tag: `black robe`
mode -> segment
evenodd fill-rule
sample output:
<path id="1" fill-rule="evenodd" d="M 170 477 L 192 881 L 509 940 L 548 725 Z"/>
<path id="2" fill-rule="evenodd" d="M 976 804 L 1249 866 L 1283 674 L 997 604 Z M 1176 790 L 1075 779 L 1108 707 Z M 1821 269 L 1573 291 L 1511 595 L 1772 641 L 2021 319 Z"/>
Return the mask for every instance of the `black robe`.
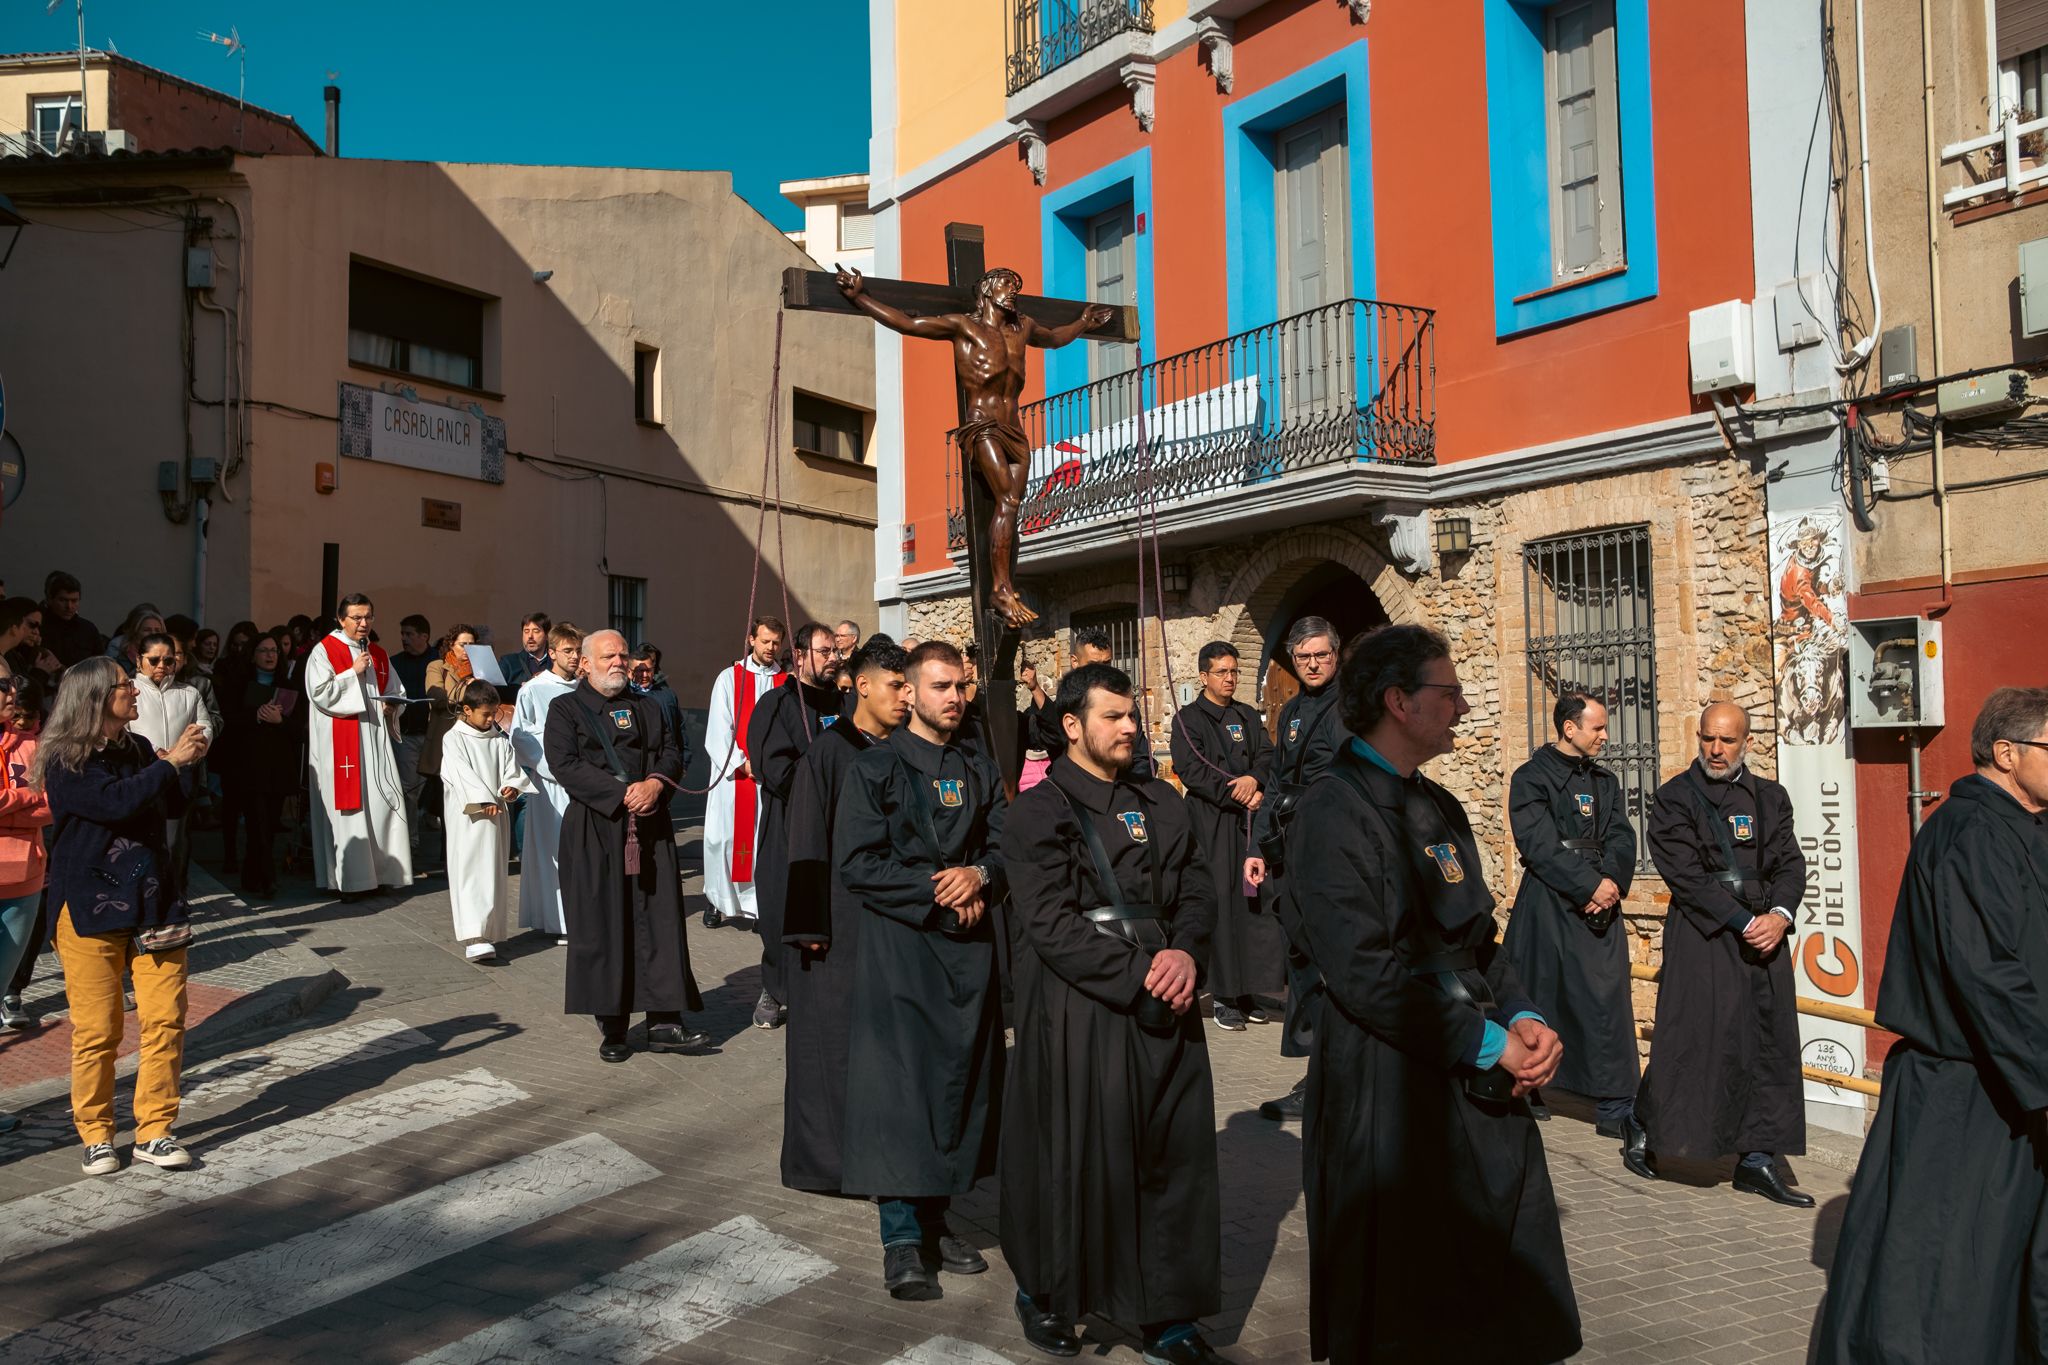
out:
<path id="1" fill-rule="evenodd" d="M 800 684 L 773 688 L 754 706 L 745 738 L 745 753 L 762 798 L 755 852 L 754 881 L 762 955 L 762 985 L 774 999 L 786 1003 L 783 961 L 784 909 L 787 891 L 789 829 L 788 802 L 798 764 L 818 734 L 838 721 L 843 701 L 837 688 Z"/>
<path id="2" fill-rule="evenodd" d="M 1708 781 L 1698 761 L 1659 788 L 1646 833 L 1653 859 L 1671 892 L 1650 1058 L 1636 1110 L 1654 1152 L 1702 1160 L 1751 1152 L 1798 1154 L 1805 1151 L 1804 1107 L 1792 961 L 1797 934 L 1790 934 L 1762 964 L 1744 960 L 1741 932 L 1751 915 L 1782 907 L 1798 915 L 1806 884 L 1806 864 L 1798 845 L 1790 799 L 1782 785 L 1744 770 L 1731 782 Z M 1753 890 L 1740 895 L 1713 874 L 1731 870 L 1754 872 Z M 1740 869 L 1728 869 L 1715 825 L 1727 834 Z"/>
<path id="3" fill-rule="evenodd" d="M 1304 938 L 1327 992 L 1313 1037 L 1304 1122 L 1304 1184 L 1310 1252 L 1310 1358 L 1340 1362 L 1484 1362 L 1489 1365 L 1555 1362 L 1580 1348 L 1579 1320 L 1541 1138 L 1525 1102 L 1481 1102 L 1465 1090 L 1489 1021 L 1505 1026 L 1531 1005 L 1495 937 L 1471 825 L 1450 794 L 1420 775 L 1406 782 L 1347 749 L 1308 794 L 1291 832 Z M 1472 965 L 1455 973 L 1473 999 L 1458 1000 L 1410 965 L 1445 953 L 1468 955 Z M 1419 828 L 1409 810 L 1418 802 L 1432 802 L 1444 818 L 1434 832 Z M 1468 917 L 1447 929 L 1438 906 L 1468 897 Z M 1364 782 L 1370 807 L 1343 773 Z"/>
<path id="4" fill-rule="evenodd" d="M 1591 760 L 1577 760 L 1548 744 L 1510 778 L 1510 822 L 1515 845 L 1525 869 L 1502 943 L 1524 986 L 1564 1045 L 1564 1056 L 1553 1083 L 1559 1088 L 1595 1098 L 1633 1097 L 1640 1082 L 1626 929 L 1617 916 L 1599 931 L 1581 911 L 1605 877 L 1627 895 L 1636 863 L 1636 838 L 1623 810 L 1618 778 Z M 1595 842 L 1599 848 L 1567 849 L 1566 840 Z"/>
<path id="5" fill-rule="evenodd" d="M 565 970 L 565 1014 L 601 1015 L 701 1009 L 702 1002 L 691 970 L 670 808 L 674 784 L 682 778 L 679 748 L 656 702 L 629 691 L 608 699 L 583 680 L 548 711 L 543 744 L 549 768 L 571 799 L 563 816 L 559 848 L 560 885 L 570 941 Z M 624 808 L 625 787 L 651 775 L 667 778 L 662 797 L 651 813 L 633 818 Z M 637 875 L 626 871 L 627 820 L 634 820 L 640 855 Z M 609 735 L 625 777 L 615 775 L 599 734 Z"/>
<path id="6" fill-rule="evenodd" d="M 1272 830 L 1276 797 L 1290 784 L 1303 790 L 1324 776 L 1348 735 L 1338 711 L 1336 688 L 1328 685 L 1317 691 L 1300 693 L 1286 703 L 1279 716 L 1276 745 L 1267 751 L 1264 770 L 1259 775 L 1265 800 L 1254 815 L 1252 845 L 1256 849 Z M 1261 905 L 1275 916 L 1290 941 L 1287 954 L 1288 993 L 1280 1055 L 1290 1057 L 1308 1057 L 1321 990 L 1315 969 L 1305 953 L 1297 911 L 1290 894 L 1290 868 L 1276 873 L 1271 867 L 1260 889 Z"/>
<path id="7" fill-rule="evenodd" d="M 785 1044 L 785 1106 L 781 1158 L 782 1181 L 788 1188 L 834 1194 L 840 1187 L 853 985 L 864 909 L 837 875 L 832 842 L 833 818 L 847 773 L 857 756 L 875 744 L 848 718 L 822 733 L 797 765 L 788 803 L 789 849 L 788 893 L 783 922 L 783 980 L 788 1010 Z M 815 942 L 824 946 L 816 952 L 805 946 Z"/>
<path id="8" fill-rule="evenodd" d="M 1009 811 L 1002 850 L 1013 888 L 1009 917 L 1014 938 L 1015 1046 L 1009 1061 L 1001 1147 L 1002 1249 L 1019 1284 L 1065 1320 L 1095 1313 L 1125 1326 L 1195 1319 L 1220 1309 L 1220 1225 L 1213 1087 L 1200 1010 L 1192 1006 L 1163 1034 L 1139 1026 L 1136 1010 L 1153 957 L 1126 939 L 1102 934 L 1081 912 L 1109 904 L 1077 821 L 1076 809 L 1097 831 L 1126 905 L 1162 905 L 1170 916 L 1164 940 L 1205 968 L 1216 907 L 1185 805 L 1169 785 L 1159 781 L 1104 783 L 1063 757 Z M 1149 856 L 1156 847 L 1160 874 L 1156 902 Z"/>
<path id="9" fill-rule="evenodd" d="M 1244 894 L 1243 867 L 1248 851 L 1248 811 L 1228 794 L 1229 780 L 1242 775 L 1261 776 L 1269 746 L 1262 720 L 1253 708 L 1234 701 L 1221 708 L 1200 696 L 1175 716 L 1169 743 L 1175 771 L 1185 786 L 1188 812 L 1217 907 L 1208 985 L 1219 1001 L 1253 995 L 1279 996 L 1285 979 L 1285 939 L 1275 917 L 1260 913 L 1259 901 Z"/>
<path id="10" fill-rule="evenodd" d="M 867 912 L 859 932 L 849 1057 L 841 1187 L 848 1193 L 891 1198 L 960 1194 L 993 1170 L 1004 1041 L 996 985 L 996 933 L 1005 887 L 999 845 L 1006 805 L 1001 778 L 990 760 L 918 738 L 905 727 L 857 758 L 846 776 L 834 822 L 833 849 L 842 881 Z M 949 934 L 939 926 L 951 917 L 932 898 L 932 875 L 943 867 L 972 865 L 988 870 L 987 913 L 970 932 Z M 933 860 L 913 804 L 912 783 L 919 783 L 930 810 L 940 858 Z"/>
<path id="11" fill-rule="evenodd" d="M 1960 779 L 1914 840 L 1896 906 L 1875 1013 L 1879 1025 L 1901 1035 L 1885 1061 L 1879 1108 L 1862 1153 L 1839 1238 L 1816 1348 L 1819 1365 L 1936 1365 L 1947 1362 L 2016 1365 L 2048 1356 L 2048 1279 L 2041 1271 L 2048 1244 L 2048 995 L 2048 819 L 2028 812 L 1999 786 L 1975 774 Z"/>

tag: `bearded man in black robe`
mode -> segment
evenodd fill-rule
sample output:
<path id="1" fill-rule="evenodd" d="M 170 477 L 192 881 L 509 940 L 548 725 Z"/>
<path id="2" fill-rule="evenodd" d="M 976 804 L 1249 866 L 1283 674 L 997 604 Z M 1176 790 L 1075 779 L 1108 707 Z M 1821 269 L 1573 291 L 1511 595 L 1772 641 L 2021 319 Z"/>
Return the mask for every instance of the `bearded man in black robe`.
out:
<path id="1" fill-rule="evenodd" d="M 1810 1208 L 1816 1201 L 1788 1186 L 1775 1157 L 1805 1152 L 1805 1128 L 1794 975 L 1786 940 L 1804 896 L 1807 874 L 1787 790 L 1747 769 L 1750 722 L 1742 708 L 1724 701 L 1707 707 L 1699 720 L 1699 760 L 1658 789 L 1646 832 L 1652 858 L 1671 891 L 1658 1003 L 1649 1061 L 1632 1118 L 1623 1120 L 1623 1163 L 1641 1177 L 1654 1179 L 1656 1152 L 1705 1161 L 1740 1153 L 1733 1188 L 1793 1207 Z"/>
<path id="2" fill-rule="evenodd" d="M 1310 1358 L 1344 1365 L 1467 1361 L 1498 1365 L 1536 1365 L 1570 1357 L 1581 1345 L 1579 1319 L 1539 1131 L 1524 1097 L 1554 1075 L 1562 1049 L 1495 941 L 1492 905 L 1468 817 L 1451 793 L 1418 773 L 1421 764 L 1451 750 L 1454 725 L 1469 709 L 1444 637 L 1419 626 L 1394 624 L 1362 637 L 1343 666 L 1338 687 L 1348 737 L 1329 770 L 1307 793 L 1287 840 L 1303 939 L 1326 990 L 1315 1025 L 1304 1123 L 1304 1183 L 1310 1251 Z"/>
<path id="3" fill-rule="evenodd" d="M 1618 1138 L 1640 1083 L 1626 933 L 1618 925 L 1620 904 L 1630 888 L 1636 861 L 1636 837 L 1623 809 L 1619 779 L 1595 760 L 1608 741 L 1608 707 L 1581 692 L 1560 697 L 1552 713 L 1558 739 L 1516 770 L 1510 781 L 1510 822 L 1514 843 L 1525 869 L 1502 943 L 1525 988 L 1560 1036 L 1566 1051 L 1554 1084 L 1596 1100 L 1598 1135 Z M 1537 1118 L 1549 1118 L 1538 1097 L 1529 1097 Z"/>
<path id="4" fill-rule="evenodd" d="M 986 756 L 963 753 L 953 742 L 964 708 L 964 665 L 958 650 L 946 642 L 926 642 L 908 655 L 912 710 L 907 725 L 856 758 L 844 782 L 832 839 L 840 878 L 867 913 L 859 928 L 842 1153 L 842 1189 L 879 1203 L 885 1286 L 895 1299 L 939 1298 L 936 1269 L 970 1275 L 988 1266 L 971 1244 L 946 1232 L 945 1211 L 951 1199 L 993 1172 L 1004 1042 L 996 975 L 997 909 L 1006 891 L 1000 845 L 1006 803 L 1001 774 Z"/>
<path id="5" fill-rule="evenodd" d="M 1334 687 L 1342 638 L 1324 617 L 1301 617 L 1289 631 L 1284 646 L 1302 690 L 1283 706 L 1278 719 L 1275 747 L 1269 750 L 1260 780 L 1263 797 L 1252 828 L 1252 846 L 1244 866 L 1245 880 L 1258 889 L 1262 905 L 1277 918 L 1291 943 L 1286 959 L 1288 991 L 1280 1053 L 1283 1057 L 1308 1057 L 1321 986 L 1302 942 L 1285 858 L 1273 862 L 1267 854 L 1291 843 L 1285 828 L 1302 793 L 1325 773 L 1346 739 Z M 1260 1114 L 1278 1122 L 1304 1116 L 1306 1076 L 1287 1095 L 1261 1103 Z"/>
<path id="6" fill-rule="evenodd" d="M 800 624 L 793 637 L 794 684 L 773 688 L 754 705 L 745 739 L 749 765 L 762 796 L 761 815 L 755 849 L 754 879 L 762 953 L 762 989 L 751 1020 L 754 1027 L 773 1030 L 786 1020 L 783 962 L 784 915 L 787 887 L 789 830 L 788 803 L 797 765 L 817 737 L 839 719 L 843 700 L 836 683 L 838 668 L 832 631 L 819 623 Z"/>
<path id="7" fill-rule="evenodd" d="M 1008 1078 L 1001 1159 L 1003 1249 L 1020 1285 L 1015 1307 L 1031 1345 L 1056 1356 L 1079 1351 L 1070 1324 L 1090 1313 L 1142 1332 L 1144 1358 L 1156 1365 L 1204 1365 L 1222 1360 L 1200 1336 L 1195 1320 L 1220 1308 L 1220 1225 L 1212 1078 L 1195 999 L 1215 915 L 1214 894 L 1182 799 L 1165 782 L 1133 778 L 1129 771 L 1138 729 L 1129 675 L 1109 664 L 1089 664 L 1066 675 L 1055 701 L 1069 739 L 1066 752 L 1008 814 L 1003 845 L 1015 938 L 1016 1043 Z"/>
<path id="8" fill-rule="evenodd" d="M 1879 1109 L 1863 1150 L 1841 1230 L 1816 1347 L 1819 1365 L 1937 1365 L 1941 1362 L 2028 1363 L 2048 1355 L 2048 1280 L 2040 1272 L 2048 1235 L 2048 846 L 2048 688 L 2002 688 L 1989 697 L 1970 734 L 1975 773 L 1959 779 L 1914 840 L 1897 901 L 1875 1012 L 1879 1026 L 1900 1035 L 1885 1061 Z"/>
<path id="9" fill-rule="evenodd" d="M 789 1188 L 821 1193 L 839 1193 L 854 979 L 865 909 L 837 877 L 832 838 L 834 817 L 846 775 L 859 755 L 880 743 L 902 725 L 910 711 L 903 650 L 889 642 L 871 643 L 855 652 L 844 671 L 854 679 L 855 704 L 851 714 L 820 734 L 796 767 L 788 801 L 788 893 L 783 923 L 784 973 L 789 1018 L 785 1050 L 785 1104 L 781 1164 L 782 1182 Z"/>
<path id="10" fill-rule="evenodd" d="M 1261 914 L 1256 895 L 1248 895 L 1243 866 L 1249 853 L 1249 824 L 1263 800 L 1259 779 L 1270 747 L 1259 713 L 1234 699 L 1239 677 L 1239 655 L 1229 643 L 1215 640 L 1202 648 L 1197 659 L 1202 693 L 1174 717 L 1169 744 L 1175 771 L 1186 788 L 1187 810 L 1218 906 L 1208 977 L 1214 1019 L 1224 1030 L 1243 1031 L 1249 1023 L 1270 1023 L 1279 1015 L 1277 998 L 1284 985 L 1285 939 L 1274 916 Z"/>
<path id="11" fill-rule="evenodd" d="M 682 775 L 680 748 L 657 703 L 629 690 L 626 639 L 617 631 L 597 631 L 583 640 L 584 677 L 548 711 L 543 744 L 549 770 L 571 799 L 562 819 L 559 849 L 560 886 L 570 937 L 565 974 L 565 1013 L 595 1015 L 603 1036 L 598 1055 L 606 1062 L 625 1062 L 632 1053 L 626 1037 L 632 1012 L 647 1014 L 647 1046 L 654 1051 L 684 1051 L 703 1047 L 707 1037 L 683 1026 L 681 1011 L 703 1008 L 691 968 L 669 806 Z"/>

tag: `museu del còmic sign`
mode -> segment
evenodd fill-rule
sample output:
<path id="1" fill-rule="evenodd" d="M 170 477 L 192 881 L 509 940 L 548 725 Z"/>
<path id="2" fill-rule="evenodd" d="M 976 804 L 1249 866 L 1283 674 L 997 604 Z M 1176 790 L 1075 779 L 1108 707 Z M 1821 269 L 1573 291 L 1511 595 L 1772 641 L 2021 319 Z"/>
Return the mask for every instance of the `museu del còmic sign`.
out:
<path id="1" fill-rule="evenodd" d="M 339 455 L 494 483 L 504 483 L 505 427 L 503 419 L 483 414 L 480 409 L 422 401 L 388 390 L 340 383 Z"/>

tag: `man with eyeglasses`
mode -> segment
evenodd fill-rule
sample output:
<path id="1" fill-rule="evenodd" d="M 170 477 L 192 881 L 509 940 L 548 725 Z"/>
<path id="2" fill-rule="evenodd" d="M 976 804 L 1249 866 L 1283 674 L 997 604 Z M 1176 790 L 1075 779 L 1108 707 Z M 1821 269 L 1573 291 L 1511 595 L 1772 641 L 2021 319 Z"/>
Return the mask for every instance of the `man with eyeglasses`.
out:
<path id="1" fill-rule="evenodd" d="M 1307 1058 L 1320 985 L 1316 970 L 1301 949 L 1284 855 L 1277 865 L 1271 855 L 1283 849 L 1287 824 L 1302 793 L 1325 773 L 1347 737 L 1338 710 L 1334 682 L 1342 639 L 1326 619 L 1312 615 L 1295 622 L 1283 645 L 1302 690 L 1281 709 L 1274 748 L 1269 751 L 1260 784 L 1264 797 L 1253 821 L 1252 846 L 1243 866 L 1244 881 L 1258 889 L 1263 906 L 1276 916 L 1293 942 L 1287 956 L 1288 995 L 1281 1049 L 1282 1057 Z M 1260 1114 L 1274 1121 L 1299 1120 L 1304 1112 L 1305 1077 L 1287 1095 L 1261 1103 Z"/>
<path id="2" fill-rule="evenodd" d="M 1285 980 L 1285 940 L 1273 917 L 1261 914 L 1255 888 L 1248 887 L 1244 873 L 1251 821 L 1264 800 L 1259 779 L 1270 747 L 1263 723 L 1254 708 L 1234 699 L 1240 676 L 1240 656 L 1231 644 L 1218 640 L 1203 646 L 1197 659 L 1202 694 L 1175 715 L 1169 742 L 1175 772 L 1185 786 L 1187 809 L 1218 906 L 1211 942 L 1208 985 L 1212 996 L 1212 1014 L 1219 1028 L 1244 1032 L 1248 1023 L 1270 1023 L 1280 1015 L 1278 998 Z"/>
<path id="3" fill-rule="evenodd" d="M 159 755 L 169 751 L 190 724 L 199 726 L 210 746 L 216 735 L 215 726 L 196 689 L 177 680 L 178 646 L 168 633 L 153 633 L 143 636 L 137 647 L 136 716 L 128 725 L 130 732 L 144 737 Z M 189 817 L 182 812 L 166 820 L 166 843 L 181 884 L 190 860 Z"/>
<path id="4" fill-rule="evenodd" d="M 1656 1152 L 1706 1162 L 1739 1153 L 1733 1189 L 1795 1208 L 1811 1208 L 1816 1200 L 1786 1184 L 1776 1157 L 1805 1152 L 1804 1101 L 1790 938 L 1808 878 L 1786 788 L 1749 770 L 1750 719 L 1740 706 L 1721 701 L 1705 708 L 1698 723 L 1699 759 L 1657 791 L 1645 834 L 1653 858 L 1672 895 L 1663 941 L 1663 964 L 1650 1057 L 1632 1116 L 1622 1119 L 1622 1164 L 1642 1178 L 1657 1179 Z"/>
<path id="5" fill-rule="evenodd" d="M 798 765 L 816 738 L 841 717 L 843 699 L 836 682 L 841 667 L 832 630 L 816 622 L 800 623 L 793 637 L 795 685 L 776 686 L 754 707 L 746 732 L 746 752 L 761 792 L 761 816 L 755 856 L 754 885 L 762 950 L 762 988 L 752 1016 L 754 1028 L 778 1028 L 786 1021 L 786 993 L 782 980 L 783 942 L 789 859 L 788 803 Z"/>
<path id="6" fill-rule="evenodd" d="M 316 642 L 304 661 L 304 693 L 312 711 L 308 718 L 308 761 L 316 886 L 351 898 L 383 888 L 408 888 L 413 878 L 402 782 L 391 738 L 403 698 L 387 653 L 369 639 L 376 611 L 368 596 L 350 593 L 336 607 L 337 628 Z"/>
<path id="7" fill-rule="evenodd" d="M 2039 1277 L 2042 1211 L 2048 1204 L 2048 987 L 2048 687 L 1994 690 L 1971 727 L 1972 774 L 1958 779 L 1913 841 L 1894 914 L 1875 1011 L 1879 1026 L 1900 1035 L 1885 1060 L 1883 1093 L 1849 1196 L 1817 1340 L 1818 1365 L 1873 1361 L 2010 1361 L 2039 1358 L 2048 1294 Z"/>

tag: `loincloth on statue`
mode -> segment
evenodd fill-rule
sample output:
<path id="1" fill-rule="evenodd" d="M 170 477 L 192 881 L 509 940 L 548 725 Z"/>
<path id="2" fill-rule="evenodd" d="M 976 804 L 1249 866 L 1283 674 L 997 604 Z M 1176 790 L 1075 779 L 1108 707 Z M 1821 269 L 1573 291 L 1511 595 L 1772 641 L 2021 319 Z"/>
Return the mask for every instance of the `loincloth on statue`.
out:
<path id="1" fill-rule="evenodd" d="M 956 437 L 961 447 L 970 451 L 984 438 L 993 442 L 999 452 L 1012 464 L 1024 464 L 1028 462 L 1030 451 L 1029 439 L 1017 422 L 998 419 L 972 419 L 961 424 L 956 430 Z"/>

